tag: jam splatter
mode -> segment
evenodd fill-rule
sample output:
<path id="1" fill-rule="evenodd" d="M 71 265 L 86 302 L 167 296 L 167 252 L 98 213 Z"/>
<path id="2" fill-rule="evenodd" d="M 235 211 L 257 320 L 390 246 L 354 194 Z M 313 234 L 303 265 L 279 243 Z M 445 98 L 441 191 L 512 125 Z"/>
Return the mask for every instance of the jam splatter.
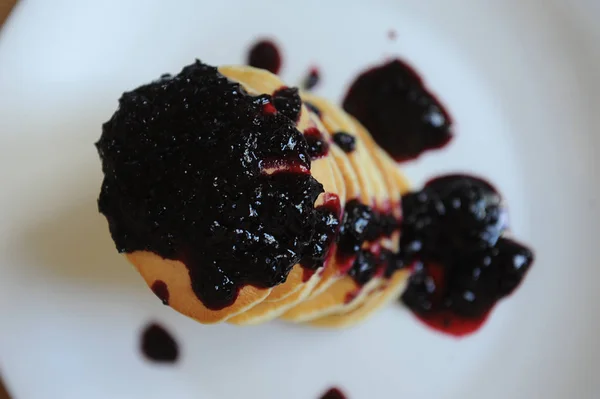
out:
<path id="1" fill-rule="evenodd" d="M 394 60 L 383 65 L 372 68 L 359 75 L 351 86 L 343 102 L 344 110 L 358 119 L 369 131 L 377 143 L 395 159 L 400 162 L 416 158 L 426 150 L 441 148 L 452 139 L 451 118 L 440 102 L 427 90 L 418 74 L 403 61 Z"/>
<path id="2" fill-rule="evenodd" d="M 169 292 L 168 287 L 164 281 L 160 280 L 155 280 L 151 287 L 151 288 L 154 294 L 161 300 L 164 305 L 168 305 L 169 303 L 169 299 L 170 295 Z"/>
<path id="3" fill-rule="evenodd" d="M 173 363 L 177 361 L 179 357 L 179 347 L 172 335 L 161 326 L 155 323 L 147 325 L 142 334 L 141 341 L 141 350 L 145 357 L 151 361 L 163 363 Z"/>
<path id="4" fill-rule="evenodd" d="M 344 152 L 349 153 L 353 152 L 356 147 L 356 140 L 354 136 L 345 132 L 335 132 L 332 138 L 336 145 L 341 148 Z"/>
<path id="5" fill-rule="evenodd" d="M 303 89 L 306 90 L 310 90 L 317 86 L 320 81 L 321 77 L 319 70 L 315 67 L 312 67 L 307 75 L 304 79 L 302 85 Z"/>
<path id="6" fill-rule="evenodd" d="M 264 69 L 276 74 L 278 74 L 280 70 L 282 62 L 281 54 L 276 44 L 269 40 L 262 40 L 255 43 L 251 48 L 248 54 L 247 64 L 253 67 Z"/>
<path id="7" fill-rule="evenodd" d="M 481 179 L 463 175 L 448 175 L 429 181 L 422 190 L 405 195 L 402 202 L 403 219 L 401 226 L 402 236 L 400 241 L 401 255 L 405 264 L 413 263 L 413 271 L 406 290 L 402 296 L 402 301 L 425 323 L 443 332 L 457 336 L 465 335 L 473 332 L 481 326 L 497 302 L 513 292 L 524 278 L 534 259 L 532 251 L 515 241 L 504 237 L 507 217 L 500 195 L 493 186 Z"/>
<path id="8" fill-rule="evenodd" d="M 395 41 L 397 37 L 397 32 L 393 29 L 389 29 L 387 33 L 388 39 L 392 41 Z"/>
<path id="9" fill-rule="evenodd" d="M 346 395 L 338 388 L 334 387 L 332 388 L 331 388 L 320 397 L 320 399 L 346 399 Z"/>
<path id="10" fill-rule="evenodd" d="M 100 211 L 106 216 L 114 242 L 119 252 L 150 251 L 164 258 L 182 261 L 188 269 L 194 294 L 210 309 L 220 309 L 233 304 L 242 286 L 272 287 L 285 281 L 292 267 L 310 251 L 318 215 L 313 203 L 324 188 L 309 173 L 311 164 L 308 144 L 292 120 L 279 112 L 265 113 L 262 107 L 271 100 L 269 95 L 251 96 L 238 83 L 230 81 L 215 68 L 197 61 L 175 76 L 157 81 L 123 94 L 117 111 L 103 127 L 102 135 L 97 144 L 105 175 L 98 203 Z M 264 169 L 270 166 L 277 166 L 272 171 Z"/>

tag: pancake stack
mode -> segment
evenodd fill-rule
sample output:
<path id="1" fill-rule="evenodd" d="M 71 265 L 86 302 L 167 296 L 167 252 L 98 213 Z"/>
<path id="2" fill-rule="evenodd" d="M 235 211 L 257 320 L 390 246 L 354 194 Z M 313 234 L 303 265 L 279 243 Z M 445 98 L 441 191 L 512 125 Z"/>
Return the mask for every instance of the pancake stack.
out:
<path id="1" fill-rule="evenodd" d="M 100 211 L 106 216 L 115 243 L 164 303 L 202 323 L 226 322 L 238 325 L 254 325 L 278 318 L 286 321 L 324 327 L 347 327 L 363 320 L 397 296 L 404 289 L 409 272 L 398 257 L 402 194 L 408 192 L 408 183 L 392 159 L 375 142 L 360 123 L 337 106 L 319 97 L 287 87 L 278 77 L 266 71 L 244 66 L 210 67 L 197 62 L 173 77 L 169 76 L 125 94 L 114 117 L 103 126 L 103 135 L 97 144 L 106 174 L 99 201 Z M 218 194 L 228 193 L 222 205 L 208 199 L 218 198 L 208 182 L 226 180 L 221 174 L 228 161 L 234 170 L 239 165 L 252 165 L 229 186 L 218 185 Z M 262 205 L 262 193 L 251 193 L 253 180 L 280 196 L 282 205 L 258 211 L 254 204 Z M 228 147 L 240 149 L 240 156 L 215 158 L 220 170 L 200 160 Z M 283 195 L 276 181 L 298 179 L 297 185 L 308 183 L 311 188 L 296 194 L 288 187 Z M 235 234 L 253 236 L 257 232 L 251 247 L 255 252 L 241 250 Z M 260 160 L 256 148 L 260 140 L 270 140 L 273 150 Z M 312 209 L 286 208 L 296 201 L 305 201 L 311 195 L 316 196 Z M 302 219 L 302 231 L 294 231 L 295 224 L 277 221 Z M 171 146 L 166 139 L 176 142 L 185 133 L 186 142 Z M 305 138 L 293 142 L 292 127 Z M 235 100 L 246 105 L 236 115 Z M 220 136 L 214 137 L 211 126 L 218 126 Z M 283 130 L 292 137 L 280 141 Z M 260 269 L 261 279 L 250 279 Z M 233 287 L 224 295 L 224 287 Z"/>

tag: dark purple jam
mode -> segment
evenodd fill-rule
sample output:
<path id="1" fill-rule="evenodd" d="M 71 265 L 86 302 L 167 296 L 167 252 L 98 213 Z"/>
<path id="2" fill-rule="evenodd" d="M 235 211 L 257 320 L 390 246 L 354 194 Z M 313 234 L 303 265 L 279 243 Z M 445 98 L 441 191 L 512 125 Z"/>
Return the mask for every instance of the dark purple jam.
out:
<path id="1" fill-rule="evenodd" d="M 147 359 L 155 362 L 168 363 L 173 363 L 177 361 L 179 357 L 179 347 L 173 336 L 161 326 L 155 323 L 152 323 L 145 328 L 142 334 L 141 341 L 141 350 Z"/>
<path id="2" fill-rule="evenodd" d="M 307 128 L 304 132 L 304 135 L 309 147 L 309 153 L 312 159 L 316 159 L 324 157 L 328 154 L 329 150 L 329 144 L 321 132 L 316 127 Z"/>
<path id="3" fill-rule="evenodd" d="M 346 153 L 350 153 L 354 151 L 356 147 L 356 140 L 354 136 L 345 132 L 340 132 L 333 133 L 333 140 L 335 144 L 339 147 Z"/>
<path id="4" fill-rule="evenodd" d="M 285 116 L 296 122 L 299 120 L 301 111 L 302 102 L 298 92 L 298 89 L 296 88 L 283 87 L 273 93 L 272 97 L 275 108 Z"/>
<path id="5" fill-rule="evenodd" d="M 338 195 L 327 193 L 323 204 L 315 208 L 317 218 L 315 228 L 315 233 L 301 261 L 301 265 L 306 269 L 315 270 L 323 266 L 326 259 L 330 251 L 332 245 L 339 231 L 341 215 L 341 205 Z"/>
<path id="6" fill-rule="evenodd" d="M 169 298 L 170 296 L 168 288 L 165 282 L 161 280 L 157 280 L 152 284 L 151 288 L 154 294 L 161 300 L 164 305 L 168 305 L 169 303 Z"/>
<path id="7" fill-rule="evenodd" d="M 310 90 L 314 88 L 320 82 L 320 78 L 321 78 L 319 70 L 315 67 L 314 67 L 312 68 L 311 68 L 308 74 L 304 79 L 302 86 L 305 90 Z"/>
<path id="8" fill-rule="evenodd" d="M 413 265 L 413 273 L 402 296 L 403 302 L 425 323 L 443 332 L 458 336 L 469 334 L 479 328 L 498 301 L 513 292 L 525 276 L 534 259 L 533 253 L 526 247 L 503 236 L 506 228 L 506 213 L 499 193 L 488 183 L 478 178 L 462 175 L 447 175 L 428 182 L 422 190 L 405 195 L 402 202 L 403 217 L 400 244 L 403 263 Z"/>
<path id="9" fill-rule="evenodd" d="M 165 78 L 123 94 L 117 111 L 103 126 L 102 136 L 96 145 L 103 163 L 104 179 L 98 203 L 100 212 L 106 216 L 113 239 L 119 252 L 150 251 L 164 258 L 178 260 L 187 265 L 194 293 L 209 309 L 220 309 L 233 303 L 241 287 L 247 284 L 259 287 L 271 287 L 284 282 L 291 268 L 311 250 L 318 216 L 313 204 L 324 188 L 310 174 L 310 155 L 307 141 L 291 119 L 271 108 L 270 95 L 251 96 L 237 83 L 230 81 L 214 68 L 198 61 L 171 78 Z"/>
<path id="10" fill-rule="evenodd" d="M 251 48 L 248 54 L 248 58 L 247 62 L 250 66 L 267 70 L 275 74 L 278 74 L 280 70 L 282 62 L 282 58 L 279 50 L 273 41 L 266 40 L 262 40 L 255 43 Z"/>
<path id="11" fill-rule="evenodd" d="M 357 199 L 347 202 L 338 239 L 338 250 L 344 254 L 356 254 L 360 250 L 363 243 L 373 241 L 383 236 L 389 236 L 393 231 L 399 227 L 397 222 L 393 217 L 377 212 L 370 207 L 361 203 Z"/>
<path id="12" fill-rule="evenodd" d="M 339 389 L 334 387 L 330 389 L 322 395 L 320 399 L 346 399 L 346 397 L 344 393 Z"/>
<path id="13" fill-rule="evenodd" d="M 414 159 L 427 150 L 441 148 L 452 139 L 451 118 L 440 102 L 425 87 L 420 76 L 407 64 L 399 60 L 394 60 L 383 65 L 372 68 L 359 75 L 351 86 L 343 102 L 344 110 L 358 119 L 369 131 L 377 143 L 395 159 L 399 161 Z"/>

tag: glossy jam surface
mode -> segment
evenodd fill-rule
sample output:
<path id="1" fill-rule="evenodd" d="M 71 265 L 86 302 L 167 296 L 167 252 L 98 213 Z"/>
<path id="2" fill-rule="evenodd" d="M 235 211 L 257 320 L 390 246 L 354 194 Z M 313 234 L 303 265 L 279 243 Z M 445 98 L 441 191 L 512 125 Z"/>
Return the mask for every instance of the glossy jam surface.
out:
<path id="1" fill-rule="evenodd" d="M 395 60 L 361 73 L 352 84 L 343 102 L 344 110 L 358 119 L 369 131 L 377 143 L 397 161 L 404 161 L 415 158 L 427 150 L 443 147 L 452 139 L 451 118 L 442 105 L 425 87 L 420 77 L 412 68 L 402 61 Z"/>
<path id="2" fill-rule="evenodd" d="M 168 288 L 165 282 L 161 280 L 157 280 L 152 284 L 151 288 L 154 294 L 161 300 L 164 305 L 168 305 L 169 303 L 169 298 L 170 296 Z"/>
<path id="3" fill-rule="evenodd" d="M 297 88 L 283 87 L 273 93 L 272 97 L 275 108 L 285 116 L 296 122 L 299 120 L 301 111 L 302 102 Z"/>
<path id="4" fill-rule="evenodd" d="M 335 388 L 331 388 L 323 394 L 320 398 L 321 399 L 346 399 L 346 397 L 344 393 L 338 388 L 333 387 Z"/>
<path id="5" fill-rule="evenodd" d="M 354 136 L 345 132 L 340 131 L 333 134 L 332 138 L 335 144 L 339 147 L 346 153 L 351 153 L 355 150 L 356 146 L 356 140 Z"/>
<path id="6" fill-rule="evenodd" d="M 314 270 L 324 265 L 324 263 L 340 228 L 341 210 L 341 205 L 338 195 L 327 193 L 323 204 L 315 208 L 316 210 L 316 216 L 315 233 L 301 261 L 301 265 L 305 268 L 310 270 Z M 310 273 L 306 276 L 311 277 Z"/>
<path id="7" fill-rule="evenodd" d="M 402 297 L 403 302 L 424 322 L 440 331 L 459 336 L 474 332 L 485 320 L 497 301 L 512 293 L 525 276 L 534 259 L 533 254 L 528 248 L 504 236 L 507 216 L 500 195 L 490 184 L 478 178 L 462 175 L 448 175 L 429 181 L 421 191 L 410 193 L 402 198 L 403 220 L 401 226 L 402 237 L 400 243 L 403 263 L 412 265 L 413 271 Z"/>
<path id="8" fill-rule="evenodd" d="M 253 67 L 264 69 L 276 74 L 278 74 L 281 68 L 282 60 L 281 52 L 275 43 L 269 40 L 262 40 L 257 42 L 250 48 L 247 59 L 247 64 Z"/>
<path id="9" fill-rule="evenodd" d="M 179 260 L 188 268 L 193 291 L 209 309 L 220 309 L 233 303 L 240 288 L 246 284 L 262 287 L 271 287 L 283 282 L 294 264 L 304 257 L 313 237 L 318 216 L 313 204 L 323 188 L 310 174 L 310 154 L 306 140 L 293 121 L 274 108 L 270 96 L 249 96 L 239 84 L 229 81 L 214 68 L 198 62 L 184 68 L 180 74 L 162 79 L 123 94 L 117 111 L 103 126 L 102 136 L 97 144 L 105 175 L 99 199 L 99 209 L 107 218 L 112 236 L 120 252 L 151 251 L 165 258 Z"/>
<path id="10" fill-rule="evenodd" d="M 170 333 L 163 327 L 155 323 L 152 323 L 143 329 L 141 340 L 141 350 L 145 357 L 151 361 L 165 363 L 173 363 L 177 361 L 179 357 L 179 347 L 176 341 Z"/>

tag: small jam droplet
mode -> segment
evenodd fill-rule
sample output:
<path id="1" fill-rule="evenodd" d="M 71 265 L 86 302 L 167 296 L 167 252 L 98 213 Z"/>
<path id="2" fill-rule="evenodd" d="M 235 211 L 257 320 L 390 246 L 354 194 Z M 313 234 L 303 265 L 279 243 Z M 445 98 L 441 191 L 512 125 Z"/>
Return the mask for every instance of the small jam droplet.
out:
<path id="1" fill-rule="evenodd" d="M 247 64 L 257 68 L 265 69 L 275 74 L 277 74 L 280 70 L 282 61 L 279 49 L 272 41 L 266 40 L 261 40 L 252 46 L 249 52 Z"/>
<path id="2" fill-rule="evenodd" d="M 322 395 L 320 399 L 346 399 L 346 395 L 338 388 L 335 387 L 330 389 Z"/>
<path id="3" fill-rule="evenodd" d="M 179 357 L 179 348 L 177 343 L 173 337 L 161 326 L 155 323 L 152 323 L 145 328 L 142 334 L 141 345 L 141 349 L 146 358 L 154 362 L 169 363 L 173 363 L 177 361 Z"/>
<path id="4" fill-rule="evenodd" d="M 356 141 L 355 137 L 345 132 L 338 132 L 333 134 L 333 140 L 344 152 L 349 153 L 353 152 L 356 147 Z"/>
<path id="5" fill-rule="evenodd" d="M 309 72 L 307 76 L 305 78 L 302 85 L 305 90 L 310 90 L 314 88 L 320 81 L 321 76 L 319 71 L 316 67 L 312 67 Z"/>
<path id="6" fill-rule="evenodd" d="M 160 280 L 156 280 L 152 285 L 151 289 L 157 297 L 161 300 L 164 305 L 168 305 L 169 303 L 169 292 L 168 287 L 164 281 Z"/>

